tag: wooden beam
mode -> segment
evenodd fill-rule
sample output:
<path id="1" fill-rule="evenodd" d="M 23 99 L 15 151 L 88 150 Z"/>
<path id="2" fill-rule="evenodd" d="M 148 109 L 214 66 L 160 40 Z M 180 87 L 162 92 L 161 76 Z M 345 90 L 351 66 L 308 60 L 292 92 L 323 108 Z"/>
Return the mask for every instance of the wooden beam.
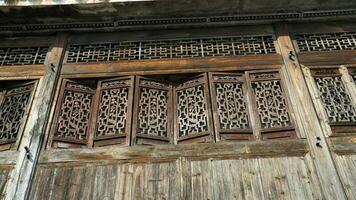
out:
<path id="1" fill-rule="evenodd" d="M 189 144 L 169 145 L 163 145 L 149 146 L 139 145 L 130 147 L 128 146 L 112 146 L 94 149 L 52 149 L 44 150 L 40 157 L 39 162 L 40 164 L 69 163 L 98 163 L 118 161 L 133 162 L 144 162 L 157 160 L 161 161 L 168 160 L 174 160 L 180 157 L 185 157 L 193 159 L 199 159 L 216 158 L 220 159 L 243 158 L 266 157 L 297 156 L 304 156 L 308 151 L 307 141 L 302 139 L 291 139 L 289 140 L 281 140 L 237 142 L 224 142 L 205 144 L 197 144 L 193 145 Z"/>
<path id="2" fill-rule="evenodd" d="M 235 71 L 239 70 L 277 68 L 281 66 L 282 61 L 279 54 L 269 54 L 267 55 L 255 55 L 241 56 L 219 57 L 184 59 L 151 60 L 143 61 L 122 61 L 110 63 L 95 63 L 73 64 L 67 64 L 63 65 L 61 74 L 76 77 L 84 76 L 88 77 L 93 76 L 102 76 L 125 75 L 165 74 L 188 73 L 212 71 L 224 71 L 228 70 Z"/>
<path id="3" fill-rule="evenodd" d="M 298 53 L 298 56 L 300 64 L 302 64 L 306 66 L 326 66 L 346 64 L 356 64 L 356 50 L 346 50 L 342 51 L 322 52 L 302 53 Z"/>
<path id="4" fill-rule="evenodd" d="M 45 71 L 45 66 L 43 65 L 30 65 L 28 66 L 22 65 L 18 66 L 1 66 L 0 69 L 0 73 L 1 75 L 0 80 L 17 79 L 17 77 L 22 77 L 22 79 L 35 79 L 39 77 L 44 75 Z"/>
<path id="5" fill-rule="evenodd" d="M 290 91 L 293 95 L 293 106 L 295 111 L 299 117 L 298 122 L 299 120 L 298 126 L 300 131 L 304 131 L 310 147 L 310 152 L 322 189 L 326 199 L 347 199 L 342 184 L 326 142 L 326 138 L 321 127 L 316 113 L 314 107 L 313 102 L 309 93 L 308 88 L 304 79 L 301 67 L 297 59 L 293 60 L 289 58 L 290 53 L 296 54 L 292 41 L 289 35 L 289 31 L 286 24 L 277 24 L 276 27 L 277 40 L 285 65 L 282 69 L 285 74 L 289 77 L 287 81 Z"/>
<path id="6" fill-rule="evenodd" d="M 356 154 L 356 136 L 347 136 L 345 137 L 331 137 L 327 139 L 327 141 L 332 151 L 339 155 L 352 154 Z"/>
<path id="7" fill-rule="evenodd" d="M 6 195 L 5 199 L 9 200 L 16 199 L 26 199 L 35 169 L 44 135 L 46 125 L 54 91 L 59 75 L 63 58 L 64 49 L 66 45 L 66 34 L 59 34 L 55 43 L 50 48 L 50 53 L 45 62 L 45 67 L 46 73 L 40 80 L 36 91 L 33 103 L 31 108 L 30 115 L 28 119 L 20 146 L 15 168 L 12 172 L 6 190 Z M 30 157 L 28 157 L 25 147 L 29 148 Z"/>

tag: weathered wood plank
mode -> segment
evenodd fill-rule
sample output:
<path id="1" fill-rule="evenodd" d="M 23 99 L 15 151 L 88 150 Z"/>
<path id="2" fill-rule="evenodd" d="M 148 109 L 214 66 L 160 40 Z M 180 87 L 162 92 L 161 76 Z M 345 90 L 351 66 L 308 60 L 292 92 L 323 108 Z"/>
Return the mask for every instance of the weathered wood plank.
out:
<path id="1" fill-rule="evenodd" d="M 108 161 L 119 160 L 137 162 L 145 162 L 149 160 L 169 160 L 176 159 L 181 156 L 199 159 L 210 158 L 218 158 L 222 159 L 233 158 L 263 157 L 280 156 L 300 156 L 305 155 L 308 151 L 308 149 L 306 141 L 302 139 L 291 139 L 289 140 L 275 140 L 265 141 L 243 142 L 224 142 L 212 144 L 201 144 L 191 145 L 187 144 L 173 145 L 141 146 L 134 146 L 130 147 L 124 146 L 114 146 L 92 149 L 50 149 L 43 151 L 40 157 L 39 163 L 43 164 L 47 163 L 66 162 L 87 162 Z"/>
<path id="2" fill-rule="evenodd" d="M 298 56 L 300 63 L 306 66 L 327 66 L 345 64 L 356 64 L 356 51 L 354 50 L 346 50 L 342 51 L 324 52 L 303 53 L 298 53 Z"/>
<path id="3" fill-rule="evenodd" d="M 298 60 L 291 60 L 289 57 L 290 52 L 295 55 L 296 53 L 293 47 L 293 44 L 289 36 L 289 32 L 287 27 L 284 23 L 276 25 L 277 39 L 284 61 L 286 65 L 283 69 L 287 76 L 294 77 L 290 79 L 291 83 L 289 84 L 294 86 L 289 89 L 295 97 L 295 102 L 299 109 L 297 114 L 303 117 L 298 125 L 302 125 L 299 128 L 307 133 L 306 137 L 309 143 L 310 151 L 311 156 L 314 158 L 314 165 L 319 178 L 324 195 L 328 199 L 346 199 L 345 193 L 331 156 L 330 151 L 326 148 L 321 148 L 316 145 L 316 143 L 323 147 L 327 147 L 325 139 L 325 134 L 322 129 L 318 120 L 318 117 L 314 109 L 313 102 L 308 91 L 308 88 L 304 80 L 303 74 Z"/>
<path id="4" fill-rule="evenodd" d="M 280 55 L 276 54 L 269 54 L 267 55 L 252 55 L 242 56 L 220 57 L 201 58 L 181 59 L 162 60 L 154 61 L 156 60 L 134 61 L 124 61 L 109 63 L 99 63 L 77 64 L 74 65 L 68 64 L 63 65 L 61 74 L 66 76 L 64 77 L 91 77 L 121 75 L 119 76 L 128 75 L 137 75 L 160 74 L 192 73 L 211 71 L 226 71 L 237 70 L 277 68 L 281 66 L 282 61 Z"/>
<path id="5" fill-rule="evenodd" d="M 22 77 L 19 79 L 34 79 L 43 76 L 45 73 L 45 66 L 43 65 L 33 65 L 27 66 L 21 65 L 19 66 L 1 66 L 0 69 L 0 80 L 8 80 L 13 78 L 18 80 L 18 77 Z"/>
<path id="6" fill-rule="evenodd" d="M 29 196 L 33 199 L 47 200 L 66 199 L 178 199 L 177 183 L 178 179 L 176 162 L 166 162 L 164 163 L 128 164 L 94 165 L 84 165 L 72 167 L 56 167 L 40 166 L 37 171 L 35 178 L 36 183 L 33 185 L 38 189 L 32 189 Z"/>
<path id="7" fill-rule="evenodd" d="M 347 136 L 345 137 L 331 137 L 327 139 L 328 145 L 329 143 L 330 150 L 334 152 L 339 155 L 350 154 L 356 154 L 356 136 Z"/>
<path id="8" fill-rule="evenodd" d="M 355 174 L 356 170 L 356 155 L 342 155 L 340 156 L 336 155 L 335 158 L 335 162 L 342 181 L 348 199 L 356 199 L 356 178 Z"/>
<path id="9" fill-rule="evenodd" d="M 6 190 L 6 199 L 10 200 L 15 199 L 25 199 L 31 184 L 32 178 L 37 161 L 41 144 L 43 140 L 45 125 L 48 119 L 49 109 L 52 102 L 53 90 L 55 88 L 55 84 L 58 78 L 61 66 L 63 51 L 64 46 L 65 48 L 66 39 L 65 35 L 60 34 L 55 44 L 52 45 L 51 50 L 45 62 L 46 70 L 46 75 L 40 79 L 35 95 L 33 103 L 23 136 L 19 149 L 19 155 L 16 162 L 17 164 L 12 173 L 11 178 Z M 29 148 L 31 155 L 31 159 L 28 159 L 26 155 L 25 147 Z"/>

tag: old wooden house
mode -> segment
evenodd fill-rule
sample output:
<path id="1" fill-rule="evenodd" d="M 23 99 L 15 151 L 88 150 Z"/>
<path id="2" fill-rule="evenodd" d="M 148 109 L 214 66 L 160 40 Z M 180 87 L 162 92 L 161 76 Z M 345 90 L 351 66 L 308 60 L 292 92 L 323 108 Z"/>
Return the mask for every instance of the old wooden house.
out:
<path id="1" fill-rule="evenodd" d="M 356 199 L 356 0 L 299 0 L 295 1 L 279 0 L 161 0 L 157 1 L 103 0 L 0 0 L 0 199 L 12 200 L 92 199 L 99 200 L 124 199 L 205 200 L 256 199 L 294 199 L 333 200 Z"/>

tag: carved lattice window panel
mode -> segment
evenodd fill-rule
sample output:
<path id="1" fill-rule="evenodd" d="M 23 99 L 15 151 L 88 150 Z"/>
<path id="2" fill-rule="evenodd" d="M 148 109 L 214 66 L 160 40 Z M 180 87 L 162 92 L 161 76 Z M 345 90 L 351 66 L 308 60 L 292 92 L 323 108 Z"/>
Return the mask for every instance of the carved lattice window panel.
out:
<path id="1" fill-rule="evenodd" d="M 286 138 L 295 137 L 295 126 L 289 110 L 287 99 L 285 95 L 285 90 L 278 71 L 271 70 L 273 71 L 263 71 L 247 72 L 246 76 L 252 91 L 252 99 L 255 115 L 259 122 L 259 126 L 261 134 L 262 139 Z"/>
<path id="2" fill-rule="evenodd" d="M 315 69 L 311 71 L 317 88 L 326 114 L 328 118 L 330 125 L 334 133 L 341 133 L 356 132 L 356 108 L 354 104 L 353 106 L 352 100 L 345 87 L 342 81 L 340 73 L 338 69 Z"/>
<path id="3" fill-rule="evenodd" d="M 88 137 L 89 133 L 91 116 L 94 99 L 95 92 L 95 88 L 89 84 L 84 84 L 78 81 L 73 81 L 64 79 L 62 83 L 61 90 L 59 98 L 59 103 L 57 106 L 56 117 L 54 121 L 53 130 L 53 140 L 83 145 L 87 144 Z"/>
<path id="4" fill-rule="evenodd" d="M 0 48 L 0 56 L 1 66 L 23 65 L 27 65 L 44 64 L 44 63 L 48 50 L 49 47 L 20 47 L 16 48 L 13 47 L 9 48 Z"/>
<path id="5" fill-rule="evenodd" d="M 129 144 L 129 138 L 131 126 L 131 115 L 133 96 L 133 91 L 134 77 L 132 76 L 130 77 L 123 77 L 104 80 L 99 81 L 98 86 L 98 98 L 96 114 L 96 124 L 94 140 L 94 144 L 97 146 L 115 143 Z"/>
<path id="6" fill-rule="evenodd" d="M 247 91 L 245 78 L 244 74 L 240 73 L 209 73 L 210 83 L 210 89 L 212 96 L 212 105 L 213 109 L 215 126 L 215 130 L 216 136 L 218 140 L 222 140 L 226 139 L 233 140 L 249 140 L 253 138 L 253 134 L 249 117 L 247 99 Z"/>
<path id="7" fill-rule="evenodd" d="M 26 117 L 25 116 L 29 109 L 35 85 L 35 82 L 30 82 L 28 83 L 11 85 L 2 91 L 4 94 L 2 98 L 0 98 L 0 144 L 7 144 L 16 142 L 17 139 L 23 128 Z"/>
<path id="8" fill-rule="evenodd" d="M 264 36 L 244 36 L 224 37 L 202 38 L 198 38 L 174 40 L 133 41 L 128 41 L 113 43 L 74 44 L 70 45 L 67 58 L 67 63 L 77 63 L 100 62 L 110 61 L 131 60 L 163 59 L 184 58 L 215 56 L 230 56 L 247 55 L 270 54 L 276 53 L 273 37 L 269 34 Z"/>
<path id="9" fill-rule="evenodd" d="M 342 33 L 331 33 L 309 34 L 295 34 L 294 36 L 300 52 L 312 52 L 329 51 L 348 50 L 352 50 L 356 49 L 356 32 L 346 32 Z"/>
<path id="10" fill-rule="evenodd" d="M 162 144 L 172 142 L 173 137 L 172 130 L 172 108 L 173 104 L 172 93 L 172 85 L 164 81 L 161 81 L 157 79 L 152 79 L 138 76 L 136 80 L 135 112 L 133 127 L 133 133 L 134 143 L 141 144 Z"/>
<path id="11" fill-rule="evenodd" d="M 174 112 L 175 118 L 175 130 L 177 138 L 178 143 L 183 142 L 207 142 L 212 140 L 212 120 L 210 108 L 210 101 L 208 86 L 208 78 L 206 74 L 203 74 L 198 76 L 191 79 L 185 81 L 174 88 L 174 102 L 175 108 Z"/>

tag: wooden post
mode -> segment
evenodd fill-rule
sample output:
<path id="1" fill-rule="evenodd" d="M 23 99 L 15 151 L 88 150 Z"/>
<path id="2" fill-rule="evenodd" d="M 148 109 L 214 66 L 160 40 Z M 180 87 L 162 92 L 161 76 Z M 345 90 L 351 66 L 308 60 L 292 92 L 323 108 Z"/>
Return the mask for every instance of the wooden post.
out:
<path id="1" fill-rule="evenodd" d="M 11 177 L 8 183 L 5 191 L 6 195 L 5 200 L 11 200 L 16 199 L 18 200 L 27 198 L 27 196 L 35 170 L 41 147 L 46 129 L 46 126 L 54 92 L 60 72 L 62 62 L 67 38 L 66 34 L 59 33 L 56 42 L 50 48 L 50 53 L 45 62 L 46 73 L 39 81 L 32 106 L 24 132 L 21 143 L 19 147 L 19 152 L 15 167 L 12 172 Z M 29 149 L 30 157 L 29 159 L 26 153 L 25 147 Z"/>
<path id="2" fill-rule="evenodd" d="M 291 86 L 292 94 L 293 92 L 295 106 L 298 107 L 297 111 L 303 118 L 302 127 L 298 127 L 305 130 L 310 149 L 310 154 L 313 159 L 313 164 L 315 167 L 325 199 L 346 199 L 345 191 L 344 190 L 330 151 L 326 141 L 326 137 L 322 130 L 318 117 L 315 111 L 313 103 L 309 93 L 308 88 L 304 79 L 301 67 L 296 56 L 296 53 L 286 24 L 276 24 L 276 30 L 277 40 L 285 65 L 283 68 L 283 72 L 292 78 L 287 80 Z M 316 145 L 318 142 L 320 145 Z"/>

